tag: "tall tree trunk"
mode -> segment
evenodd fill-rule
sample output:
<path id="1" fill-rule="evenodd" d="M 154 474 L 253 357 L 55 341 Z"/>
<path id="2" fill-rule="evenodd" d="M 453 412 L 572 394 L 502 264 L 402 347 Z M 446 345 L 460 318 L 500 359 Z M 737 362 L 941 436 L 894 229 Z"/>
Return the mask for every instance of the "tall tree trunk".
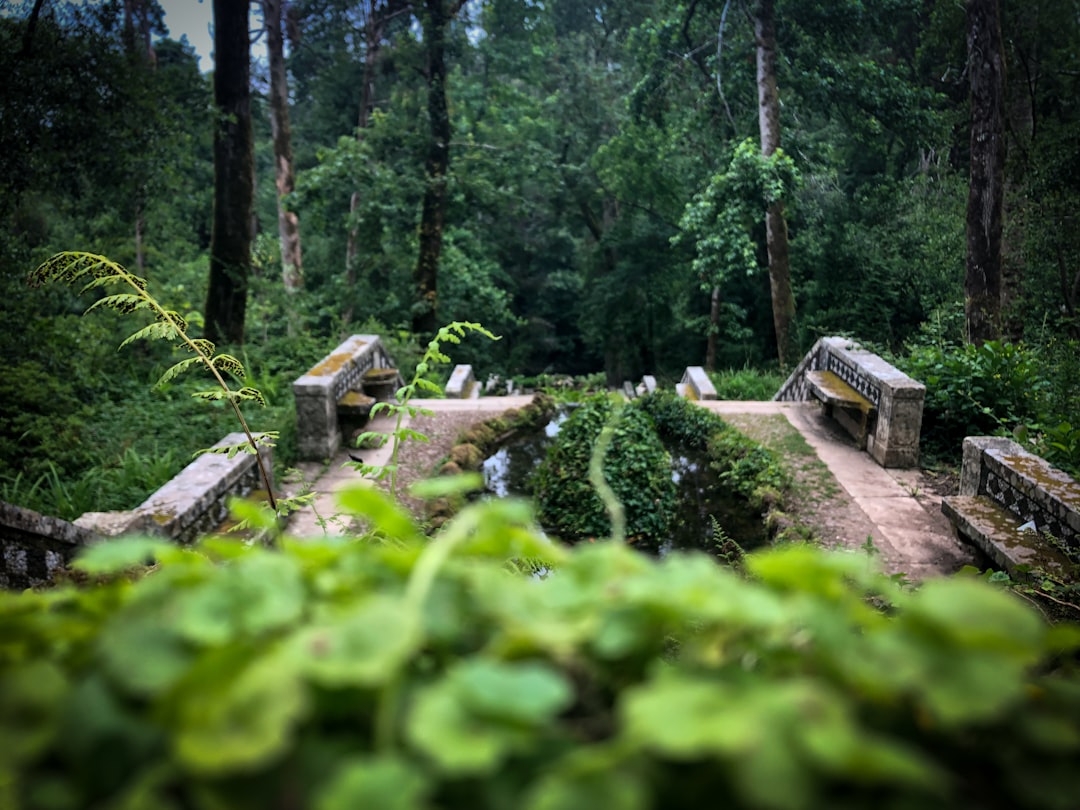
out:
<path id="1" fill-rule="evenodd" d="M 1010 67 L 1011 78 L 1005 89 L 1006 162 L 1004 172 L 1002 215 L 1003 220 L 1001 301 L 1003 337 L 1017 343 L 1024 338 L 1024 318 L 1019 306 L 1023 294 L 1027 264 L 1024 246 L 1029 221 L 1034 221 L 1035 207 L 1026 187 L 1030 177 L 1031 156 L 1036 146 L 1037 122 L 1035 100 L 1041 75 L 1040 5 L 1035 3 L 1018 5 L 1002 23 L 1012 32 L 1006 43 L 1006 62 Z"/>
<path id="2" fill-rule="evenodd" d="M 250 103 L 250 78 L 248 8 L 247 0 L 213 0 L 215 69 L 213 82 L 217 121 L 214 134 L 214 197 L 209 281 L 205 313 L 205 336 L 215 343 L 226 342 L 238 344 L 243 342 L 248 283 L 251 264 L 253 193 L 253 143 Z"/>
<path id="3" fill-rule="evenodd" d="M 719 286 L 714 286 L 711 291 L 710 302 L 710 314 L 705 363 L 705 370 L 710 371 L 716 371 L 717 340 L 719 328 L 720 302 L 721 291 Z"/>
<path id="4" fill-rule="evenodd" d="M 271 130 L 274 152 L 279 236 L 282 262 L 282 279 L 286 293 L 295 293 L 303 288 L 301 241 L 297 214 L 287 209 L 283 200 L 294 191 L 294 176 L 287 75 L 285 66 L 282 21 L 284 0 L 262 0 L 267 36 L 267 44 L 270 78 L 270 104 Z"/>
<path id="5" fill-rule="evenodd" d="M 968 339 L 976 344 L 995 339 L 1000 335 L 1004 167 L 1005 163 L 1004 114 L 1005 67 L 998 0 L 967 0 L 967 48 L 971 93 L 970 174 L 966 221 L 967 252 L 965 282 L 965 310 Z"/>
<path id="6" fill-rule="evenodd" d="M 780 367 L 784 370 L 794 359 L 795 303 L 791 283 L 787 227 L 782 200 L 771 204 L 766 213 L 766 233 L 774 326 Z M 762 152 L 766 157 L 773 155 L 780 146 L 779 104 L 776 76 L 776 44 L 774 0 L 760 0 L 757 4 L 754 16 L 759 114 L 759 124 Z"/>
<path id="7" fill-rule="evenodd" d="M 426 187 L 423 199 L 419 235 L 419 255 L 414 277 L 415 301 L 412 325 L 414 333 L 424 338 L 432 336 L 437 329 L 437 281 L 443 238 L 451 131 L 446 92 L 445 35 L 450 21 L 462 3 L 456 1 L 453 8 L 448 8 L 446 0 L 425 0 L 424 41 L 427 54 L 428 109 L 430 130 L 430 139 L 426 164 Z"/>
<path id="8" fill-rule="evenodd" d="M 357 128 L 357 141 L 363 141 L 375 99 L 375 82 L 376 70 L 381 54 L 386 25 L 390 17 L 401 12 L 401 0 L 367 0 L 363 5 L 363 23 L 365 39 L 364 65 Z M 350 225 L 347 238 L 346 255 L 346 286 L 348 297 L 343 317 L 346 324 L 353 320 L 353 293 L 356 283 L 356 268 L 359 251 L 359 226 L 357 213 L 361 199 L 361 192 L 356 188 L 350 198 Z"/>
<path id="9" fill-rule="evenodd" d="M 153 71 L 156 66 L 156 54 L 151 43 L 151 25 L 147 0 L 124 0 L 124 41 L 128 57 L 135 70 Z M 134 230 L 135 264 L 137 274 L 146 277 L 145 246 L 145 218 L 147 193 L 145 176 L 135 177 L 136 187 L 133 192 L 134 200 Z"/>

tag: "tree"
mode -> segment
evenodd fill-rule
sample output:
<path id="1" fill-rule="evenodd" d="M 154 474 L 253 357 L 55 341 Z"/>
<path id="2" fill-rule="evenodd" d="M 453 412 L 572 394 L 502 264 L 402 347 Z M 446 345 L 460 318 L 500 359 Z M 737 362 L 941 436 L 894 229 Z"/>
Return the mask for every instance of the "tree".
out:
<path id="1" fill-rule="evenodd" d="M 277 196 L 278 225 L 282 266 L 282 278 L 285 291 L 295 293 L 303 287 L 303 267 L 298 215 L 287 207 L 286 199 L 294 190 L 293 152 L 289 108 L 288 80 L 286 71 L 282 28 L 284 0 L 261 0 L 267 33 L 267 45 L 270 79 L 270 118 L 275 161 L 275 173 Z"/>
<path id="2" fill-rule="evenodd" d="M 419 230 L 419 252 L 414 278 L 415 297 L 412 324 L 413 331 L 420 336 L 431 336 L 437 328 L 437 288 L 439 263 L 442 249 L 446 204 L 450 143 L 452 132 L 446 93 L 447 74 L 445 49 L 447 28 L 466 0 L 424 0 L 423 35 L 427 59 L 428 113 L 430 137 L 425 165 L 426 185 L 422 206 Z"/>
<path id="3" fill-rule="evenodd" d="M 214 136 L 214 198 L 210 253 L 210 271 L 205 313 L 206 338 L 214 342 L 243 343 L 249 272 L 251 267 L 252 219 L 254 191 L 253 170 L 254 157 L 251 115 L 248 4 L 245 0 L 213 0 L 215 70 L 214 75 L 214 101 L 218 116 Z"/>
<path id="4" fill-rule="evenodd" d="M 364 34 L 363 70 L 356 137 L 359 142 L 363 141 L 376 100 L 375 93 L 376 73 L 383 51 L 383 44 L 389 22 L 396 17 L 411 10 L 410 0 L 364 0 L 360 9 Z M 361 191 L 357 187 L 350 196 L 350 221 L 346 251 L 346 284 L 351 292 L 355 287 L 359 245 L 359 210 L 361 201 Z M 353 308 L 351 297 L 343 318 L 347 322 L 352 320 Z"/>
<path id="5" fill-rule="evenodd" d="M 776 199 L 768 207 L 765 218 L 773 317 L 779 363 L 782 370 L 794 360 L 795 344 L 795 303 L 792 289 L 789 257 L 788 234 L 782 199 Z M 779 99 L 776 76 L 776 37 L 774 0 L 759 0 L 754 11 L 754 32 L 757 62 L 758 113 L 762 153 L 767 159 L 776 153 L 780 145 Z"/>
<path id="6" fill-rule="evenodd" d="M 967 337 L 971 342 L 980 343 L 997 338 L 1000 334 L 1004 168 L 1006 154 L 1004 128 L 1005 67 L 998 2 L 994 0 L 967 0 L 967 47 L 971 94 L 970 157 L 970 178 L 966 221 L 967 251 L 965 282 L 965 310 Z"/>

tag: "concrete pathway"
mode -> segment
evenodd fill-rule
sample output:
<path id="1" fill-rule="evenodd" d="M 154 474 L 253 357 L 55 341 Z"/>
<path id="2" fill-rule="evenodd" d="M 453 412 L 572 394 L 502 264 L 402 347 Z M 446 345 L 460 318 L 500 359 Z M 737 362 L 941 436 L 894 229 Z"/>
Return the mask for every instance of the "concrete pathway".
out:
<path id="1" fill-rule="evenodd" d="M 815 402 L 701 402 L 706 407 L 717 414 L 781 414 L 800 432 L 854 503 L 877 529 L 871 536 L 888 570 L 904 572 L 916 580 L 939 574 L 951 573 L 972 560 L 971 554 L 957 540 L 951 526 L 940 510 L 940 497 L 919 490 L 920 472 L 916 469 L 887 469 L 880 466 L 866 453 L 858 450 L 851 438 L 832 420 L 825 417 Z M 852 537 L 847 541 L 857 547 L 866 538 Z"/>
<path id="2" fill-rule="evenodd" d="M 940 512 L 940 498 L 918 491 L 919 470 L 883 469 L 864 452 L 860 452 L 836 424 L 822 415 L 816 403 L 706 401 L 698 403 L 718 414 L 781 414 L 801 433 L 844 490 L 875 528 L 872 537 L 888 570 L 905 571 L 913 580 L 951 572 L 970 560 L 970 554 L 956 540 L 950 525 Z M 293 515 L 287 532 L 298 537 L 339 533 L 348 527 L 319 525 L 338 511 L 333 497 L 338 488 L 363 478 L 356 470 L 343 466 L 353 455 L 372 465 L 382 466 L 390 461 L 390 444 L 369 451 L 343 447 L 328 464 L 304 463 L 297 467 L 317 495 L 313 506 Z M 508 396 L 467 400 L 447 399 L 422 401 L 422 406 L 436 412 L 475 412 L 479 417 L 529 403 L 532 396 Z M 390 433 L 394 428 L 394 419 L 381 414 L 369 423 L 368 430 Z M 866 537 L 851 537 L 846 541 L 857 548 Z"/>

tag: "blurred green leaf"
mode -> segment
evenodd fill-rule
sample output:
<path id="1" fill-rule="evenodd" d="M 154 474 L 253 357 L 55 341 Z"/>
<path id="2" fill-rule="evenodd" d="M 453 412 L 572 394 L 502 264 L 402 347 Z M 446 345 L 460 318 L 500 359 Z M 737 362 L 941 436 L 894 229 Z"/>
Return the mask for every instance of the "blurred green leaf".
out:
<path id="1" fill-rule="evenodd" d="M 429 789 L 429 782 L 423 772 L 414 765 L 402 759 L 385 757 L 381 758 L 359 758 L 345 762 L 337 770 L 327 785 L 318 793 L 315 804 L 316 810 L 359 810 L 363 808 L 377 808 L 381 810 L 420 810 L 428 806 L 425 799 Z"/>

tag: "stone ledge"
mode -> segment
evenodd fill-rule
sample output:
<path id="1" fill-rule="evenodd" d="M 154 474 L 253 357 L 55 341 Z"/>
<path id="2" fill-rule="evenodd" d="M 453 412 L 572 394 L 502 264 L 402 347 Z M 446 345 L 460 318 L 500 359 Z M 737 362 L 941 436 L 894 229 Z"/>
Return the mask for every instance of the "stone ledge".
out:
<path id="1" fill-rule="evenodd" d="M 960 535 L 978 548 L 997 566 L 1004 570 L 1014 579 L 1032 579 L 1030 571 L 1044 570 L 1048 573 L 1066 577 L 1073 566 L 1065 556 L 1052 546 L 1037 531 L 1021 528 L 1027 523 L 985 495 L 959 495 L 942 498 L 942 511 L 954 526 Z"/>
<path id="2" fill-rule="evenodd" d="M 717 400 L 717 393 L 706 372 L 700 365 L 686 368 L 680 384 L 687 398 L 698 400 Z M 685 395 L 680 392 L 680 396 Z"/>
<path id="3" fill-rule="evenodd" d="M 866 437 L 866 450 L 877 463 L 884 467 L 914 467 L 918 465 L 920 431 L 926 387 L 897 369 L 883 359 L 848 339 L 839 337 L 826 337 L 818 340 L 774 396 L 774 401 L 807 401 L 811 395 L 807 376 L 813 372 L 831 372 L 871 403 L 879 411 L 873 429 Z"/>
<path id="4" fill-rule="evenodd" d="M 447 398 L 460 399 L 472 399 L 479 393 L 472 366 L 467 364 L 460 364 L 455 366 L 446 385 L 444 393 Z"/>

